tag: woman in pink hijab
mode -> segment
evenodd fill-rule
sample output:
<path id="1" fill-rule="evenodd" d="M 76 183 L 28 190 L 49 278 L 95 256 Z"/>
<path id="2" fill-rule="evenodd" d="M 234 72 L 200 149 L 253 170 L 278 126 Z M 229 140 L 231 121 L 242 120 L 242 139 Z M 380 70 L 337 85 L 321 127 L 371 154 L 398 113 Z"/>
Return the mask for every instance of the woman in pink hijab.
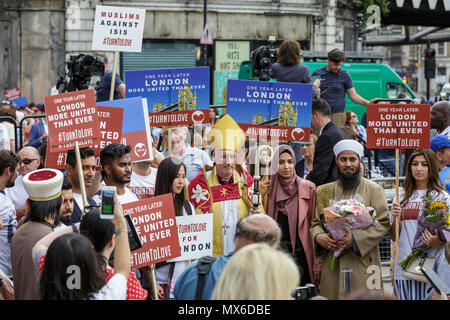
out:
<path id="1" fill-rule="evenodd" d="M 270 182 L 266 175 L 261 182 L 262 190 L 268 191 L 268 200 L 266 204 L 266 212 L 278 223 L 282 230 L 282 240 L 280 246 L 291 254 L 299 267 L 301 275 L 300 286 L 309 283 L 313 283 L 317 285 L 320 274 L 320 261 L 314 254 L 312 241 L 309 229 L 315 213 L 316 188 L 315 184 L 296 175 L 295 170 L 295 165 L 296 161 L 293 149 L 290 146 L 282 144 L 275 150 L 270 169 Z"/>

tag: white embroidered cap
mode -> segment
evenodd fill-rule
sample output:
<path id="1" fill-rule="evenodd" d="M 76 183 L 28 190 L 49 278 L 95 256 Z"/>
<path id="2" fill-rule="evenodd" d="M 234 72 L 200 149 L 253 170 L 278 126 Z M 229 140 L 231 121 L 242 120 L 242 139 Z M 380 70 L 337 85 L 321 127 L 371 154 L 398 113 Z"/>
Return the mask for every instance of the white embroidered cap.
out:
<path id="1" fill-rule="evenodd" d="M 28 194 L 28 199 L 35 201 L 47 201 L 55 199 L 61 195 L 61 190 L 64 178 L 62 172 L 58 170 L 49 168 L 45 168 L 30 172 L 24 176 L 23 181 L 24 187 Z"/>
<path id="2" fill-rule="evenodd" d="M 350 151 L 354 152 L 358 155 L 360 159 L 364 156 L 364 149 L 362 145 L 358 142 L 356 140 L 350 139 L 346 139 L 339 141 L 333 148 L 333 149 L 336 159 L 340 153 L 344 151 Z"/>

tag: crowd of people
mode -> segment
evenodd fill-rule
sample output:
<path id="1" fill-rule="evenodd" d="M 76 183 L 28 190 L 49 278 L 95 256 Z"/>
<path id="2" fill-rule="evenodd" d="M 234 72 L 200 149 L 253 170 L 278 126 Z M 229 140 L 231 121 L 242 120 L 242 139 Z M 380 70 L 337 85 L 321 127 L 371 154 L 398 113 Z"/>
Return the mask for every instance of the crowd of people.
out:
<path id="1" fill-rule="evenodd" d="M 412 251 L 414 238 L 425 203 L 422 196 L 434 192 L 435 198 L 449 203 L 450 104 L 444 100 L 431 106 L 431 126 L 434 130 L 430 149 L 416 149 L 407 160 L 403 190 L 390 208 L 382 187 L 368 179 L 364 161 L 370 151 L 364 146 L 368 136 L 354 111 L 345 111 L 345 93 L 356 103 L 367 105 L 368 101 L 357 94 L 348 73 L 340 68 L 346 54 L 336 49 L 329 53 L 328 65 L 312 74 L 320 76 L 314 83 L 311 111 L 311 133 L 309 143 L 271 143 L 274 150 L 272 161 L 262 172 L 259 187 L 262 201 L 258 205 L 251 200 L 255 187 L 255 150 L 232 117 L 210 109 L 211 123 L 203 129 L 204 136 L 198 139 L 185 127 L 152 131 L 154 160 L 132 163 L 130 146 L 112 143 L 101 150 L 98 169 L 95 151 L 90 147 L 80 148 L 81 168 L 77 162 L 74 149 L 68 151 L 64 171 L 46 167 L 45 156 L 48 129 L 45 118 L 33 122 L 22 146 L 11 140 L 10 130 L 0 121 L 0 289 L 2 299 L 96 300 L 111 299 L 143 300 L 150 299 L 201 299 L 205 300 L 250 299 L 292 299 L 299 287 L 314 285 L 314 299 L 355 299 L 359 298 L 416 300 L 427 299 L 447 299 L 446 295 L 437 295 L 429 284 L 404 277 L 399 266 L 394 265 L 394 295 L 379 294 L 383 291 L 379 243 L 388 232 L 394 241 L 399 227 L 399 262 Z M 194 261 L 165 262 L 133 270 L 130 264 L 130 250 L 122 205 L 163 194 L 172 194 L 176 217 L 213 213 L 213 254 Z M 345 228 L 345 235 L 335 240 L 324 222 L 324 209 L 342 199 L 354 199 L 375 210 L 377 223 L 363 229 Z M 279 48 L 279 60 L 270 73 L 280 81 L 313 83 L 308 68 L 299 64 L 300 44 L 288 41 Z M 450 286 L 450 243 L 437 231 L 424 230 L 421 239 L 435 259 L 433 270 Z M 100 219 L 101 186 L 115 186 L 114 219 Z M 11 103 L 1 103 L 4 114 L 46 112 L 43 105 L 17 110 Z M 350 294 L 341 269 L 352 268 Z M 327 268 L 338 250 L 344 250 L 333 269 Z M 369 271 L 375 266 L 381 271 L 373 274 Z M 368 283 L 380 284 L 369 288 Z"/>

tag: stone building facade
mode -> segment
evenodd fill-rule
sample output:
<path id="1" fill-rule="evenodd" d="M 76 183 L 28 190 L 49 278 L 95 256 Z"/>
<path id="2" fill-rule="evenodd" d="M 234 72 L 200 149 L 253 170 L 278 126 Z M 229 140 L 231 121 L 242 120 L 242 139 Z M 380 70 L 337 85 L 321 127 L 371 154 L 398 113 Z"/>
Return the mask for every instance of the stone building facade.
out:
<path id="1" fill-rule="evenodd" d="M 44 96 L 49 95 L 63 71 L 69 56 L 81 53 L 92 53 L 91 47 L 95 8 L 96 5 L 135 7 L 147 9 L 143 41 L 149 47 L 173 45 L 174 50 L 183 42 L 200 49 L 199 41 L 203 30 L 203 1 L 172 0 L 168 1 L 146 0 L 22 0 L 4 0 L 0 5 L 0 27 L 6 35 L 0 45 L 0 52 L 3 58 L 4 71 L 0 73 L 0 86 L 4 89 L 19 87 L 23 96 L 27 96 L 29 101 L 42 102 Z M 352 25 L 355 12 L 341 0 L 207 0 L 207 19 L 214 41 L 248 41 L 250 51 L 265 43 L 270 36 L 275 36 L 278 42 L 287 39 L 295 39 L 301 42 L 303 49 L 318 51 L 326 51 L 336 47 L 351 50 L 353 38 Z M 208 46 L 208 63 L 214 70 L 216 53 L 213 46 Z M 121 54 L 117 69 L 124 68 L 133 57 Z M 90 85 L 94 86 L 98 78 L 93 77 Z M 112 52 L 107 54 L 110 61 L 114 61 Z"/>

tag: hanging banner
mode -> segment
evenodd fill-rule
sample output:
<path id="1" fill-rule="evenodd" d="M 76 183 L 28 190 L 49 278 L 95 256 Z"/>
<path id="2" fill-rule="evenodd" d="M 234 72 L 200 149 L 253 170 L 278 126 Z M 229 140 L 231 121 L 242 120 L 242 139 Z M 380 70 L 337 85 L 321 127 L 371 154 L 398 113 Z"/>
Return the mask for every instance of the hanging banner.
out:
<path id="1" fill-rule="evenodd" d="M 85 90 L 65 93 L 57 95 L 49 96 L 44 97 L 49 134 L 50 149 L 52 152 L 69 150 L 74 148 L 76 140 L 80 147 L 89 146 L 93 145 L 100 136 L 99 124 L 94 89 Z"/>
<path id="2" fill-rule="evenodd" d="M 127 7 L 97 6 L 96 7 L 94 25 L 93 31 L 92 50 L 109 51 L 136 52 L 141 52 L 142 43 L 145 20 L 145 9 L 140 9 Z"/>
<path id="3" fill-rule="evenodd" d="M 147 102 L 146 100 L 136 96 L 136 98 L 123 99 L 100 102 L 96 103 L 100 106 L 105 106 L 119 108 L 123 108 L 122 144 L 131 145 L 132 150 L 131 153 L 131 161 L 140 161 L 153 160 L 152 143 L 150 132 L 149 120 Z"/>
<path id="4" fill-rule="evenodd" d="M 195 260 L 207 255 L 213 256 L 213 214 L 201 214 L 199 215 L 177 216 L 176 220 L 181 251 L 181 256 L 177 258 L 169 260 L 168 262 Z"/>
<path id="5" fill-rule="evenodd" d="M 431 109 L 429 104 L 369 104 L 367 107 L 367 148 L 372 149 L 409 149 L 430 148 L 430 111 Z"/>
<path id="6" fill-rule="evenodd" d="M 139 97 L 146 98 L 149 108 L 149 112 L 154 113 L 182 111 L 194 111 L 202 109 L 209 109 L 210 102 L 209 71 L 209 67 L 197 67 L 193 68 L 156 69 L 148 70 L 125 71 L 126 87 L 126 97 Z"/>
<path id="7" fill-rule="evenodd" d="M 131 267 L 133 270 L 139 268 L 174 258 L 179 257 L 181 253 L 177 230 L 172 194 L 167 194 L 139 201 L 123 204 L 124 215 L 130 215 L 138 233 L 143 246 L 131 253 Z"/>
<path id="8" fill-rule="evenodd" d="M 252 138 L 300 142 L 309 142 L 311 118 L 312 88 L 312 84 L 273 82 L 238 80 L 228 80 L 227 89 L 227 111 L 240 126 L 244 131 L 247 137 Z"/>

